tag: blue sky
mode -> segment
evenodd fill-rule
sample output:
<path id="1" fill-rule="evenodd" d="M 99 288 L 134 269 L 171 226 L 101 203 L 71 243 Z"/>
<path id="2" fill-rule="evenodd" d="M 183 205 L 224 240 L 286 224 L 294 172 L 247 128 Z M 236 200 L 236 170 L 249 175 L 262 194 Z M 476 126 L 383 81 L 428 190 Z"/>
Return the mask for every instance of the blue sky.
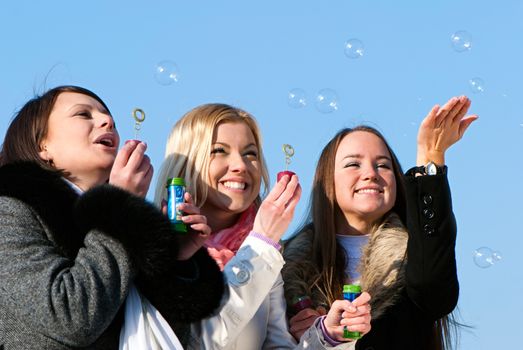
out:
<path id="1" fill-rule="evenodd" d="M 379 1 L 375 0 L 275 1 L 104 1 L 76 2 L 63 0 L 42 2 L 20 0 L 1 3 L 0 11 L 0 132 L 2 136 L 15 111 L 36 92 L 61 84 L 76 84 L 92 89 L 107 102 L 117 122 L 122 138 L 134 138 L 132 109 L 139 106 L 148 114 L 139 136 L 149 144 L 149 155 L 158 170 L 164 153 L 164 143 L 171 126 L 186 111 L 205 102 L 225 102 L 244 108 L 255 115 L 263 131 L 264 147 L 273 183 L 276 173 L 284 167 L 283 142 L 293 145 L 296 151 L 290 168 L 299 174 L 305 192 L 291 230 L 297 226 L 305 210 L 316 160 L 321 149 L 339 128 L 364 123 L 378 127 L 387 137 L 405 169 L 414 165 L 416 128 L 431 107 L 455 95 L 467 94 L 472 100 L 471 112 L 481 117 L 470 128 L 465 138 L 448 152 L 449 175 L 459 230 L 456 250 L 461 287 L 459 306 L 463 322 L 475 328 L 463 333 L 460 349 L 515 348 L 519 343 L 519 314 L 523 313 L 522 230 L 520 223 L 523 193 L 521 184 L 523 133 L 523 77 L 521 66 L 523 59 L 523 3 L 517 0 L 481 1 Z M 175 62 L 179 70 L 179 82 L 162 86 L 153 78 L 157 63 L 164 60 Z M 484 246 L 500 251 L 503 259 L 490 268 L 480 269 L 472 260 L 473 250 Z M 315 107 L 316 92 L 325 88 L 333 89 L 338 95 L 338 111 L 322 114 Z M 451 34 L 460 30 L 470 33 L 473 42 L 470 50 L 458 52 L 451 47 Z M 349 59 L 344 53 L 344 43 L 353 37 L 364 43 L 364 55 L 357 59 Z M 295 109 L 288 105 L 288 91 L 298 87 L 306 92 L 306 107 Z M 484 92 L 474 93 L 468 84 L 472 78 L 482 78 Z"/>

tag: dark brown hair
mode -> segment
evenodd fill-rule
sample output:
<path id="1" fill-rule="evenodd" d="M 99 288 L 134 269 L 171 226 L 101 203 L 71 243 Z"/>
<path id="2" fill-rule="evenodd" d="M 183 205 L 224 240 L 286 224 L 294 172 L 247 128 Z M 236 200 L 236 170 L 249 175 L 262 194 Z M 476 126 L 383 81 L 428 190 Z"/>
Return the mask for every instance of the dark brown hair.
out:
<path id="1" fill-rule="evenodd" d="M 40 157 L 41 144 L 47 135 L 49 117 L 52 111 L 57 98 L 62 92 L 70 92 L 83 94 L 92 97 L 103 105 L 110 114 L 109 109 L 100 97 L 88 89 L 76 86 L 59 86 L 49 90 L 43 94 L 35 97 L 30 100 L 16 113 L 7 130 L 0 153 L 0 165 L 6 164 L 18 161 L 31 161 L 37 163 L 45 169 L 62 173 L 64 173 L 60 170 L 55 168 Z"/>
<path id="2" fill-rule="evenodd" d="M 391 211 L 396 213 L 404 224 L 406 219 L 406 197 L 403 179 L 403 172 L 400 164 L 396 156 L 382 134 L 377 130 L 371 127 L 362 125 L 352 128 L 345 128 L 339 131 L 323 149 L 318 161 L 314 178 L 307 224 L 312 227 L 313 234 L 312 251 L 312 257 L 321 275 L 319 285 L 324 285 L 324 291 L 330 303 L 341 297 L 337 291 L 341 291 L 345 278 L 345 255 L 336 242 L 336 217 L 342 214 L 337 202 L 335 191 L 334 179 L 335 157 L 340 143 L 347 135 L 357 131 L 372 133 L 381 139 L 391 156 L 393 172 L 396 180 L 396 200 Z M 385 219 L 389 215 L 385 214 L 381 220 Z M 381 225 L 381 221 L 374 224 Z"/>

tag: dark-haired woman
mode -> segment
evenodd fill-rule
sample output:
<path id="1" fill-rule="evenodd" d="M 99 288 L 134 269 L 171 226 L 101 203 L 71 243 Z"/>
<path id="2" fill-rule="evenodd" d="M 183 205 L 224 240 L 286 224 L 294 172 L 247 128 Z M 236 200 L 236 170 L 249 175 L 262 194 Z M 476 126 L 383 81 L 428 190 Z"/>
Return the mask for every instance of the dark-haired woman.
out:
<path id="1" fill-rule="evenodd" d="M 27 102 L 17 114 L 8 128 L 1 151 L 0 184 L 0 342 L 0 349 L 116 349 L 122 345 L 120 335 L 124 321 L 124 307 L 129 290 L 136 288 L 142 301 L 151 311 L 151 305 L 161 314 L 147 315 L 163 324 L 167 340 L 158 337 L 152 326 L 144 328 L 143 338 L 152 345 L 171 340 L 175 332 L 183 340 L 183 329 L 177 329 L 177 323 L 193 322 L 211 314 L 219 304 L 223 291 L 223 276 L 207 252 L 177 239 L 164 215 L 144 199 L 153 173 L 144 142 L 129 141 L 118 152 L 119 138 L 114 121 L 105 103 L 91 91 L 78 87 L 66 86 L 53 89 Z M 186 212 L 199 224 L 198 228 L 205 234 L 211 231 L 202 221 L 198 208 L 186 204 Z M 129 345 L 128 339 L 123 339 L 124 347 Z"/>
<path id="2" fill-rule="evenodd" d="M 447 331 L 450 325 L 447 317 L 456 306 L 459 288 L 456 271 L 455 252 L 456 226 L 452 208 L 444 156 L 447 149 L 461 138 L 468 127 L 477 117 L 465 115 L 470 105 L 468 97 L 454 97 L 442 107 L 434 106 L 419 128 L 417 166 L 403 175 L 399 162 L 384 138 L 377 130 L 365 126 L 340 130 L 321 152 L 314 179 L 309 222 L 285 245 L 284 256 L 286 263 L 282 270 L 286 298 L 289 305 L 295 297 L 307 295 L 312 299 L 313 307 L 301 311 L 295 315 L 289 312 L 291 333 L 297 338 L 337 299 L 341 298 L 342 285 L 348 283 L 360 284 L 371 296 L 371 331 L 356 343 L 356 349 L 425 349 L 443 349 L 449 342 Z"/>

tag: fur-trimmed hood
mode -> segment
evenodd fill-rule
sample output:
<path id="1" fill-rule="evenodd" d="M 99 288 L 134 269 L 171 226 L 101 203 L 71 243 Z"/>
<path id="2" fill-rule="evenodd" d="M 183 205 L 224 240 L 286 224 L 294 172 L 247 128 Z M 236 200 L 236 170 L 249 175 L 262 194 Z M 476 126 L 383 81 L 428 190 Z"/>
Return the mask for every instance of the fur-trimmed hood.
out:
<path id="1" fill-rule="evenodd" d="M 361 274 L 361 281 L 362 289 L 371 295 L 372 318 L 377 319 L 385 313 L 386 309 L 395 304 L 400 297 L 405 285 L 405 274 L 406 252 L 408 237 L 406 229 L 397 215 L 391 213 L 383 224 L 376 228 L 371 234 L 368 244 L 363 248 L 362 259 L 358 268 Z M 306 229 L 285 243 L 284 254 L 286 263 L 282 271 L 284 282 L 286 300 L 288 305 L 292 305 L 293 299 L 298 296 L 308 295 L 312 298 L 314 306 L 329 305 L 326 295 L 318 285 L 318 279 L 319 273 L 312 259 L 312 244 L 313 234 L 312 229 Z"/>

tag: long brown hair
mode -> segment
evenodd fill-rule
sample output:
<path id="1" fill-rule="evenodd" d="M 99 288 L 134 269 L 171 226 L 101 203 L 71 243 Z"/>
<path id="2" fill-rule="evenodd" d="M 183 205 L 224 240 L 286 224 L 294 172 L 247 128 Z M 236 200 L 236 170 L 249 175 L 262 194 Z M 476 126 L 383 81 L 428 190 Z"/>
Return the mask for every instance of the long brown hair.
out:
<path id="1" fill-rule="evenodd" d="M 342 213 L 338 205 L 335 192 L 334 179 L 335 156 L 341 141 L 348 135 L 357 131 L 369 132 L 379 137 L 385 145 L 391 156 L 393 170 L 397 186 L 395 203 L 391 211 L 395 212 L 405 223 L 406 201 L 402 168 L 396 156 L 381 133 L 372 127 L 362 125 L 352 128 L 346 128 L 339 131 L 323 149 L 317 164 L 309 207 L 308 226 L 313 230 L 312 257 L 321 277 L 317 284 L 323 286 L 322 290 L 330 304 L 341 297 L 341 292 L 345 277 L 345 269 L 346 257 L 341 247 L 337 244 L 336 235 L 336 217 Z M 381 221 L 374 224 L 381 225 Z M 387 216 L 383 215 L 382 220 Z"/>
<path id="2" fill-rule="evenodd" d="M 344 251 L 336 239 L 336 217 L 343 214 L 338 205 L 335 193 L 334 178 L 335 156 L 341 142 L 348 135 L 357 131 L 367 132 L 375 135 L 381 139 L 391 156 L 393 172 L 396 180 L 396 200 L 392 209 L 373 225 L 377 227 L 384 222 L 391 212 L 395 213 L 405 225 L 406 221 L 406 195 L 402 168 L 395 154 L 382 134 L 373 127 L 362 125 L 352 128 L 346 128 L 339 131 L 323 149 L 319 158 L 316 169 L 306 222 L 297 232 L 309 229 L 312 233 L 312 260 L 318 271 L 318 278 L 314 284 L 325 297 L 330 305 L 337 299 L 341 298 L 342 287 L 345 281 L 346 256 Z M 434 322 L 434 335 L 435 349 L 440 350 L 451 348 L 453 344 L 451 339 L 457 339 L 457 328 L 460 324 L 453 319 L 452 314 Z"/>
<path id="3" fill-rule="evenodd" d="M 0 153 L 0 165 L 6 164 L 18 161 L 31 161 L 39 164 L 42 168 L 62 174 L 65 173 L 61 170 L 57 169 L 40 157 L 41 144 L 47 135 L 49 118 L 57 98 L 62 92 L 70 92 L 83 94 L 92 97 L 103 105 L 110 114 L 109 109 L 100 97 L 88 89 L 76 86 L 59 86 L 49 90 L 40 96 L 36 96 L 30 100 L 16 113 L 7 130 Z"/>

